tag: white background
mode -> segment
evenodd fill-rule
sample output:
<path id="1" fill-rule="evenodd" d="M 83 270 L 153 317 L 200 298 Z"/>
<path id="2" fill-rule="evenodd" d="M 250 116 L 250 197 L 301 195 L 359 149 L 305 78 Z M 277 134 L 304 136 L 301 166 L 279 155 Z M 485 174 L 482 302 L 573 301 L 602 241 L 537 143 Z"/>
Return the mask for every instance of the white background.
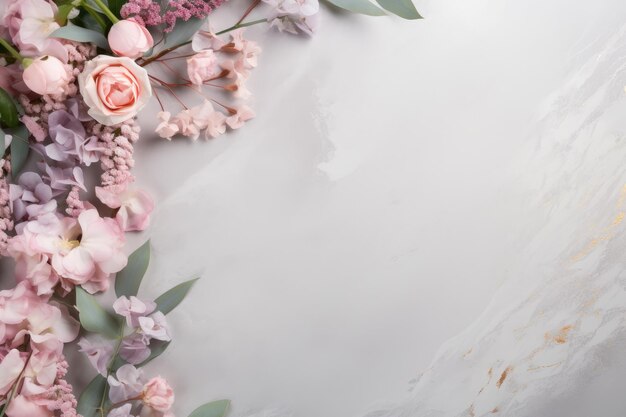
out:
<path id="1" fill-rule="evenodd" d="M 146 128 L 137 151 L 137 182 L 154 194 L 158 204 L 150 231 L 131 239 L 131 248 L 151 236 L 154 256 L 143 294 L 153 297 L 182 280 L 202 276 L 190 296 L 170 317 L 175 341 L 151 370 L 169 378 L 177 392 L 177 415 L 186 416 L 196 405 L 212 399 L 231 398 L 236 415 L 315 417 L 360 417 L 387 404 L 400 404 L 393 416 L 468 415 L 474 378 L 487 372 L 478 365 L 452 365 L 434 382 L 438 395 L 430 395 L 423 380 L 409 393 L 420 373 L 447 364 L 445 355 L 430 363 L 443 342 L 464 331 L 478 341 L 486 324 L 471 326 L 499 290 L 513 279 L 520 290 L 507 290 L 511 301 L 531 285 L 551 279 L 551 268 L 562 263 L 559 255 L 541 255 L 592 237 L 604 221 L 602 207 L 612 206 L 621 183 L 623 159 L 593 156 L 593 145 L 623 135 L 624 112 L 615 112 L 599 135 L 582 135 L 579 152 L 572 151 L 573 134 L 561 133 L 559 146 L 542 148 L 562 126 L 559 111 L 575 111 L 590 102 L 583 118 L 605 109 L 600 105 L 606 94 L 619 104 L 625 79 L 620 72 L 622 51 L 602 62 L 611 37 L 619 33 L 626 11 L 624 1 L 507 0 L 417 1 L 425 20 L 410 23 L 393 18 L 366 18 L 323 10 L 320 32 L 310 40 L 255 28 L 246 32 L 265 49 L 250 82 L 257 118 L 239 131 L 209 142 L 165 141 L 150 134 L 156 106 L 141 115 Z M 505 415 L 518 415 L 513 403 L 540 402 L 519 376 L 515 391 L 494 390 L 494 399 L 512 408 Z M 605 199 L 591 207 L 567 202 L 573 192 L 592 194 L 606 183 L 613 184 Z M 576 102 L 577 72 L 595 62 L 604 67 L 589 70 L 598 84 L 586 85 L 589 96 Z M 232 0 L 228 10 L 220 10 L 212 20 L 216 30 L 228 26 L 248 3 Z M 490 363 L 499 374 L 507 355 L 522 349 L 520 340 L 503 346 Z M 497 298 L 485 320 L 506 321 Z M 558 107 L 560 94 L 575 94 L 570 107 Z M 533 416 L 557 416 L 553 408 L 538 408 Z M 613 83 L 596 96 L 593 90 L 608 79 Z M 574 175 L 583 169 L 580 179 L 558 183 Z M 492 409 L 475 405 L 476 416 Z M 561 203 L 546 205 L 546 195 Z M 550 328 L 538 328 L 540 338 Z M 565 170 L 568 160 L 578 165 Z"/>

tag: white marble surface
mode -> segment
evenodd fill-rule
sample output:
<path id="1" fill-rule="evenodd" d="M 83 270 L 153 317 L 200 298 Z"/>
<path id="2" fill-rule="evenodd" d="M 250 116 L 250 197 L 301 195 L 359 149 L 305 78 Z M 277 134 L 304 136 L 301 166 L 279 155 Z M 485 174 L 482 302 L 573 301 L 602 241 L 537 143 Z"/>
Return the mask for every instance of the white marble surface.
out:
<path id="1" fill-rule="evenodd" d="M 626 38 L 624 1 L 417 0 L 425 20 L 416 22 L 337 15 L 324 10 L 320 34 L 309 40 L 254 29 L 249 32 L 265 49 L 251 82 L 258 117 L 244 129 L 210 142 L 165 142 L 146 133 L 137 151 L 138 182 L 153 192 L 158 204 L 152 229 L 131 241 L 131 247 L 150 235 L 155 250 L 146 293 L 152 296 L 189 277 L 203 276 L 190 297 L 171 316 L 175 342 L 155 365 L 177 388 L 177 414 L 183 416 L 204 400 L 232 398 L 235 416 L 276 417 L 403 417 L 492 415 L 610 417 L 626 407 L 622 388 L 625 376 L 623 321 L 625 308 L 623 208 L 626 158 Z"/>

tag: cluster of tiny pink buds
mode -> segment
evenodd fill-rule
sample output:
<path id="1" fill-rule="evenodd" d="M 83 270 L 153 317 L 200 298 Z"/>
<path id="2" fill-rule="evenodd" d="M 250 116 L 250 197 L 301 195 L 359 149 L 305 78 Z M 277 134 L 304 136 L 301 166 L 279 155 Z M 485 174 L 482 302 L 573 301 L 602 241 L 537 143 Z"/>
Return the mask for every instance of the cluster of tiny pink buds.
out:
<path id="1" fill-rule="evenodd" d="M 84 202 L 80 198 L 80 186 L 74 185 L 71 189 L 66 198 L 66 203 L 67 205 L 66 212 L 69 216 L 74 217 L 78 217 L 86 208 Z"/>
<path id="2" fill-rule="evenodd" d="M 57 376 L 54 384 L 44 392 L 38 395 L 37 402 L 45 405 L 48 410 L 55 412 L 59 412 L 60 417 L 82 417 L 76 412 L 77 401 L 73 393 L 72 387 L 65 379 L 69 365 L 63 356 L 57 364 Z"/>
<path id="3" fill-rule="evenodd" d="M 154 26 L 165 25 L 164 32 L 172 32 L 177 20 L 187 21 L 193 17 L 201 19 L 205 18 L 214 10 L 226 1 L 224 0 L 170 0 L 165 13 L 161 13 L 161 7 L 158 1 L 148 0 L 129 0 L 120 10 L 121 16 L 126 19 L 132 18 L 144 26 Z"/>
<path id="4" fill-rule="evenodd" d="M 140 128 L 136 120 L 132 119 L 120 125 L 111 127 L 98 124 L 94 125 L 93 133 L 98 136 L 103 150 L 100 160 L 103 172 L 101 176 L 101 185 L 106 188 L 120 188 L 134 181 L 131 170 L 134 165 L 133 152 L 133 143 L 139 139 Z"/>

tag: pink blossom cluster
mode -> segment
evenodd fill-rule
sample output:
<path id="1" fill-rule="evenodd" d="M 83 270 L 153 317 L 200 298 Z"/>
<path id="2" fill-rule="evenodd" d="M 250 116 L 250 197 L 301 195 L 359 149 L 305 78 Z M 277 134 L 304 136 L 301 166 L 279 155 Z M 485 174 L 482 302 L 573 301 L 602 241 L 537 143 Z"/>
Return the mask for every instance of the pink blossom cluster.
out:
<path id="1" fill-rule="evenodd" d="M 63 216 L 55 211 L 56 204 L 51 204 L 49 212 L 42 213 L 37 218 L 18 224 L 18 234 L 8 241 L 8 252 L 16 261 L 16 278 L 20 281 L 28 281 L 36 290 L 39 295 L 50 295 L 57 289 L 63 293 L 67 293 L 76 285 L 80 285 L 91 293 L 108 289 L 111 275 L 119 271 L 126 265 L 127 259 L 122 249 L 125 241 L 124 233 L 116 221 L 107 217 L 101 217 L 95 209 L 84 210 L 76 218 Z"/>
<path id="2" fill-rule="evenodd" d="M 244 29 L 239 29 L 231 33 L 229 42 L 225 42 L 209 31 L 199 31 L 192 39 L 192 49 L 196 52 L 187 61 L 187 72 L 189 85 L 199 89 L 204 86 L 219 88 L 239 101 L 248 99 L 251 95 L 245 84 L 252 69 L 256 67 L 261 50 L 257 44 L 244 38 Z M 196 140 L 201 134 L 207 139 L 214 138 L 224 133 L 226 128 L 237 129 L 255 116 L 253 110 L 244 103 L 228 106 L 216 100 L 205 99 L 201 104 L 190 108 L 186 108 L 174 116 L 169 112 L 164 110 L 158 114 L 160 123 L 155 130 L 159 136 L 170 139 L 177 134 Z M 224 110 L 216 110 L 216 104 Z"/>
<path id="3" fill-rule="evenodd" d="M 224 3 L 225 0 L 169 0 L 163 13 L 160 2 L 151 0 L 131 0 L 123 5 L 120 12 L 122 17 L 126 19 L 132 18 L 143 26 L 157 26 L 164 25 L 164 32 L 171 32 L 178 20 L 187 21 L 192 18 L 204 19 L 214 10 Z"/>
<path id="4" fill-rule="evenodd" d="M 70 386 L 64 378 L 67 371 L 67 364 L 62 352 L 64 344 L 76 339 L 80 326 L 69 314 L 65 308 L 38 296 L 28 282 L 21 282 L 13 289 L 0 292 L 0 367 L 0 401 L 6 402 L 7 398 L 11 398 L 6 411 L 7 417 L 51 417 L 55 416 L 76 417 L 76 401 Z"/>

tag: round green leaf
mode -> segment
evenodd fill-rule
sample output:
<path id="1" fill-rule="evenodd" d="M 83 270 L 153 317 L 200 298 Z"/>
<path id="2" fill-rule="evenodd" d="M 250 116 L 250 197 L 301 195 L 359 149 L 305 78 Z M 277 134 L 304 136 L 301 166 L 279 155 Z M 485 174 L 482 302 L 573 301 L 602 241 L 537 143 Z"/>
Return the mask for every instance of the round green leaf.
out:
<path id="1" fill-rule="evenodd" d="M 226 414 L 230 405 L 230 400 L 220 400 L 205 404 L 199 407 L 192 412 L 188 417 L 224 417 Z"/>

